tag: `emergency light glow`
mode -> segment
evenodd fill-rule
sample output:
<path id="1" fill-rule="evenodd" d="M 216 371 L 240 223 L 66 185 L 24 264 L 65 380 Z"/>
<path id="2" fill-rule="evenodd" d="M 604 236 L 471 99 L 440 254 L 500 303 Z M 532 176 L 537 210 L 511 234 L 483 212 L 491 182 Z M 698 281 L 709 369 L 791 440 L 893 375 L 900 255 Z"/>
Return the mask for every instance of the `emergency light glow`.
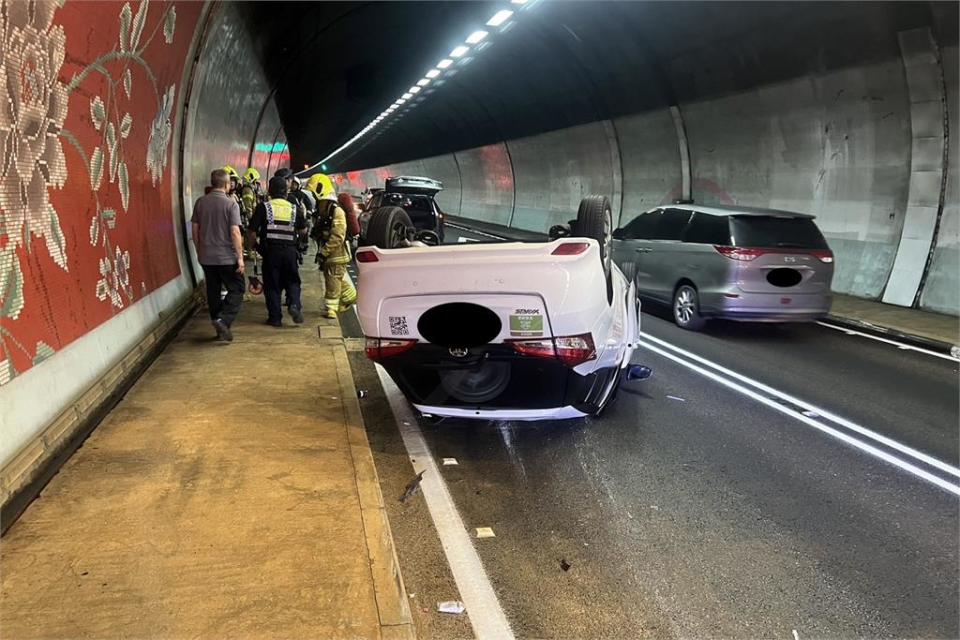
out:
<path id="1" fill-rule="evenodd" d="M 513 15 L 513 11 L 505 9 L 496 13 L 486 24 L 488 26 L 493 27 L 497 27 L 505 22 Z"/>
<path id="2" fill-rule="evenodd" d="M 459 58 L 465 54 L 469 51 L 469 47 L 461 45 L 452 50 L 450 54 L 449 54 L 451 58 Z"/>
<path id="3" fill-rule="evenodd" d="M 478 30 L 469 35 L 465 41 L 469 44 L 477 44 L 485 39 L 489 35 L 487 31 Z"/>
<path id="4" fill-rule="evenodd" d="M 449 67 L 453 64 L 453 60 L 451 59 L 443 59 L 437 64 L 437 68 L 441 69 L 445 69 Z"/>
<path id="5" fill-rule="evenodd" d="M 432 79 L 440 75 L 440 70 L 435 68 L 436 69 L 432 69 L 425 74 L 426 78 Z"/>

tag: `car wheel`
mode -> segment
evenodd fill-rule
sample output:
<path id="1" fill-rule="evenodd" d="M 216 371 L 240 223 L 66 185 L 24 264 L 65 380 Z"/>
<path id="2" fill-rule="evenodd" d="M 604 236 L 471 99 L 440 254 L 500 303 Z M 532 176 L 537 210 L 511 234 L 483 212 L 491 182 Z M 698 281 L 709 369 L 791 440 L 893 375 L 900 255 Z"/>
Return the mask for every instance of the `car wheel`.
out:
<path id="1" fill-rule="evenodd" d="M 467 369 L 461 370 L 440 370 L 440 386 L 451 396 L 461 402 L 472 404 L 479 404 L 493 400 L 502 394 L 509 385 L 511 378 L 511 371 L 509 363 L 486 361 L 476 370 Z"/>
<path id="2" fill-rule="evenodd" d="M 673 315 L 676 324 L 682 328 L 695 331 L 702 329 L 705 323 L 704 318 L 700 315 L 697 289 L 687 283 L 677 288 L 675 293 L 672 307 Z"/>
<path id="3" fill-rule="evenodd" d="M 611 272 L 612 268 L 612 248 L 613 232 L 612 209 L 609 199 L 605 196 L 599 195 L 591 195 L 581 200 L 577 216 L 575 233 L 579 236 L 595 239 L 600 244 L 600 259 L 607 284 L 608 296 L 608 302 L 612 302 L 613 292 Z"/>
<path id="4" fill-rule="evenodd" d="M 407 232 L 413 225 L 406 211 L 399 207 L 390 206 L 377 209 L 371 216 L 366 235 L 366 242 L 382 249 L 391 249 L 405 246 L 407 239 Z"/>

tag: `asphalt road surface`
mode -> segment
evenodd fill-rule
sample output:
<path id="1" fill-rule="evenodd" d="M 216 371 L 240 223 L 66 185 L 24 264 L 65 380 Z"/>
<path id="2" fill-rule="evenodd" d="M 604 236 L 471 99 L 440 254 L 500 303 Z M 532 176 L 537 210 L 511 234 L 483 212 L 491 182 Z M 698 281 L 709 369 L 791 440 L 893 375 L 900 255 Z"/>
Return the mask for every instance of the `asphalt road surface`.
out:
<path id="1" fill-rule="evenodd" d="M 664 309 L 646 309 L 641 320 L 645 345 L 633 359 L 653 368 L 652 379 L 627 384 L 603 418 L 561 422 L 500 423 L 445 420 L 437 425 L 420 419 L 419 427 L 467 532 L 490 526 L 497 537 L 472 541 L 514 636 L 563 638 L 712 637 L 960 637 L 958 578 L 958 397 L 958 363 L 815 325 L 782 326 L 716 323 L 700 334 L 675 328 Z M 433 523 L 419 496 L 401 505 L 396 500 L 413 471 L 373 366 L 354 353 L 353 363 L 359 387 L 371 390 L 363 404 L 408 590 L 419 596 L 418 624 L 425 635 L 462 637 L 470 627 L 435 612 L 435 600 L 457 596 Z M 448 243 L 482 236 L 448 230 Z M 359 336 L 355 318 L 345 320 L 346 332 Z M 442 466 L 442 458 L 456 458 L 457 465 Z"/>

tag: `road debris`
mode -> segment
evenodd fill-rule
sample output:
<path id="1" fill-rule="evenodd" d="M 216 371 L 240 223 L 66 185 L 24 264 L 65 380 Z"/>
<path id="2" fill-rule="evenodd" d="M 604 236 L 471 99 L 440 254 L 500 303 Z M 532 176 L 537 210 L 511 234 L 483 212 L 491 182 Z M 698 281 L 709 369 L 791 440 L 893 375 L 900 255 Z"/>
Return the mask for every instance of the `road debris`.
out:
<path id="1" fill-rule="evenodd" d="M 494 531 L 489 527 L 480 527 L 476 529 L 476 536 L 478 539 L 487 538 L 491 538 L 496 537 Z"/>
<path id="2" fill-rule="evenodd" d="M 458 466 L 458 462 L 456 458 L 443 458 L 442 461 L 442 465 L 445 466 Z"/>
<path id="3" fill-rule="evenodd" d="M 676 401 L 683 402 L 687 401 L 683 398 L 671 395 L 666 395 L 667 398 Z"/>
<path id="4" fill-rule="evenodd" d="M 821 416 L 817 413 L 813 411 L 809 410 L 806 410 L 801 413 L 805 416 L 812 418 L 817 418 Z"/>
<path id="5" fill-rule="evenodd" d="M 368 392 L 365 390 L 360 389 L 362 390 L 357 390 L 357 396 L 360 400 L 366 397 Z"/>
<path id="6" fill-rule="evenodd" d="M 464 604 L 460 601 L 446 601 L 438 603 L 437 612 L 451 614 L 462 614 L 465 610 Z"/>
<path id="7" fill-rule="evenodd" d="M 419 491 L 421 482 L 422 481 L 425 470 L 423 470 L 417 474 L 417 475 L 406 487 L 399 500 L 402 504 L 408 499 L 412 497 Z"/>
<path id="8" fill-rule="evenodd" d="M 794 629 L 793 631 L 792 629 L 792 633 L 794 640 L 800 640 L 798 632 Z"/>
<path id="9" fill-rule="evenodd" d="M 570 569 L 572 565 L 569 563 L 563 558 L 561 558 L 560 562 L 560 566 L 563 571 L 566 572 Z"/>

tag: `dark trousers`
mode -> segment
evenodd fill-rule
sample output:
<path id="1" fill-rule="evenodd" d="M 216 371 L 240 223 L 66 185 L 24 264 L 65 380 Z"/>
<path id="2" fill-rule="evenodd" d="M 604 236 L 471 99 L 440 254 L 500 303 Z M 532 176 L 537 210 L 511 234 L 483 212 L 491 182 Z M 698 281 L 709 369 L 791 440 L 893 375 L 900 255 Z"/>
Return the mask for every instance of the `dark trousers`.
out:
<path id="1" fill-rule="evenodd" d="M 243 298 L 244 286 L 244 277 L 237 272 L 237 264 L 232 265 L 202 265 L 206 283 L 207 298 L 211 320 L 219 319 L 229 327 L 233 322 L 240 310 Z M 225 297 L 221 299 L 221 288 L 226 288 L 227 292 Z"/>
<path id="2" fill-rule="evenodd" d="M 263 255 L 264 294 L 268 313 L 268 321 L 277 322 L 282 321 L 281 291 L 285 291 L 287 305 L 292 309 L 301 309 L 301 282 L 299 271 L 298 253 L 295 245 L 276 247 L 267 247 Z"/>

